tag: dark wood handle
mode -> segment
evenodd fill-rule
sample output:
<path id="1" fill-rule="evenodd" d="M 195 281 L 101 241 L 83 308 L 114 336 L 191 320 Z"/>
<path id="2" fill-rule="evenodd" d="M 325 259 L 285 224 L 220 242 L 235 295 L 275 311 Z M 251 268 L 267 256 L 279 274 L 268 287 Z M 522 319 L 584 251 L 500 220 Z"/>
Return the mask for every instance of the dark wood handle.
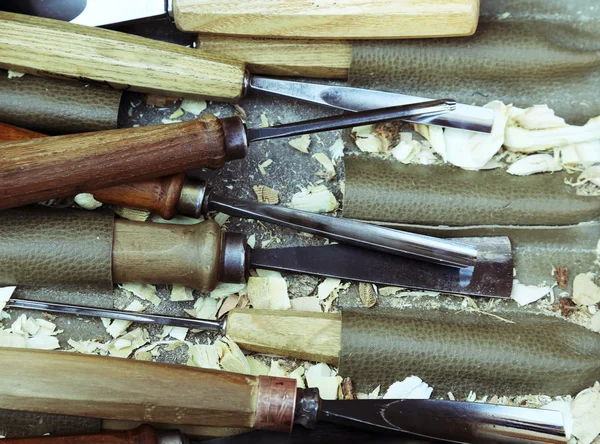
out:
<path id="1" fill-rule="evenodd" d="M 158 444 L 158 438 L 153 428 L 147 425 L 143 425 L 133 430 L 110 432 L 92 434 L 74 435 L 48 436 L 7 439 L 2 440 L 3 444 Z"/>
<path id="2" fill-rule="evenodd" d="M 236 118 L 220 120 L 211 115 L 205 115 L 196 120 L 174 124 L 126 129 L 0 143 L 0 210 L 63 196 L 75 195 L 80 192 L 101 189 L 106 187 L 164 176 L 196 168 L 220 168 L 227 160 L 244 157 L 245 151 L 245 137 L 243 124 Z"/>
<path id="3" fill-rule="evenodd" d="M 133 208 L 144 209 L 158 214 L 165 219 L 172 219 L 176 214 L 176 209 L 185 176 L 184 172 L 173 176 L 146 180 L 133 183 L 128 183 L 91 191 L 96 199 L 101 202 Z M 27 140 L 44 137 L 49 137 L 44 134 L 0 122 L 0 142 Z"/>

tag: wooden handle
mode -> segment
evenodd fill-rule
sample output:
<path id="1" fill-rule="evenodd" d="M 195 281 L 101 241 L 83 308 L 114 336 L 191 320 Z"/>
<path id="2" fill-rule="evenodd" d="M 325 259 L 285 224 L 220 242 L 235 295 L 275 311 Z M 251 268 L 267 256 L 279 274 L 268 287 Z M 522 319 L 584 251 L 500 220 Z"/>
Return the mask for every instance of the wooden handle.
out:
<path id="1" fill-rule="evenodd" d="M 70 353 L 11 348 L 0 348 L 0 408 L 27 411 L 136 421 L 228 427 L 256 427 L 281 430 L 285 419 L 287 428 L 291 428 L 296 391 L 296 380 L 290 379 L 252 376 L 185 366 Z M 280 400 L 284 402 L 285 418 L 272 416 L 270 425 L 265 422 L 264 407 L 258 408 L 259 401 L 274 408 Z"/>
<path id="2" fill-rule="evenodd" d="M 83 191 L 93 190 L 139 180 L 164 176 L 196 168 L 220 168 L 226 160 L 244 157 L 246 149 L 244 127 L 239 118 L 218 119 L 211 115 L 203 115 L 197 120 L 173 124 L 44 138 L 26 141 L 7 142 L 0 145 L 0 210 L 59 197 L 74 195 Z"/>
<path id="3" fill-rule="evenodd" d="M 147 425 L 143 425 L 133 430 L 76 435 L 47 436 L 5 439 L 1 442 L 4 444 L 160 444 L 156 433 L 153 428 Z"/>
<path id="4" fill-rule="evenodd" d="M 175 20 L 179 28 L 186 31 L 247 36 L 310 38 L 369 39 L 463 36 L 470 35 L 476 30 L 479 13 L 479 0 L 316 0 L 252 0 L 232 0 L 225 2 L 216 2 L 212 0 L 174 0 Z"/>
<path id="5" fill-rule="evenodd" d="M 347 79 L 352 58 L 352 42 L 343 40 L 320 40 L 261 38 L 221 36 L 216 36 L 209 34 L 199 34 L 197 42 L 198 48 L 226 56 L 245 61 L 249 70 L 255 74 L 282 76 L 287 76 Z"/>
<path id="6" fill-rule="evenodd" d="M 208 98 L 227 101 L 235 101 L 241 97 L 245 70 L 242 64 L 214 54 L 118 32 L 36 17 L 0 12 L 0 67 L 40 75 L 52 75 L 108 84 L 115 88 L 158 94 Z"/>
<path id="7" fill-rule="evenodd" d="M 262 353 L 273 354 L 307 360 L 330 363 L 337 365 L 341 346 L 341 315 L 337 314 L 294 311 L 283 311 L 253 310 L 233 310 L 229 313 L 226 326 L 228 335 L 243 349 Z"/>
<path id="8" fill-rule="evenodd" d="M 101 202 L 133 208 L 144 209 L 158 214 L 165 219 L 171 219 L 176 215 L 177 205 L 183 185 L 185 174 L 181 173 L 173 176 L 123 184 L 112 187 L 91 191 L 96 199 Z M 0 123 L 0 143 L 9 141 L 28 140 L 35 138 L 48 137 L 43 134 L 7 124 Z"/>

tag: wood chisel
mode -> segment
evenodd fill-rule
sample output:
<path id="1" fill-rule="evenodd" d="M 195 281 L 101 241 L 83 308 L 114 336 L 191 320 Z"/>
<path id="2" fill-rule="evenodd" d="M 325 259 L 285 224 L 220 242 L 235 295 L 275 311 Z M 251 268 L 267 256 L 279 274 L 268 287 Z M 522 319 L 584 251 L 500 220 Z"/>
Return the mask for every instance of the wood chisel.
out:
<path id="1" fill-rule="evenodd" d="M 109 278 L 114 282 L 132 282 L 158 284 L 180 284 L 203 291 L 212 291 L 219 282 L 244 283 L 249 268 L 261 268 L 332 277 L 348 280 L 453 293 L 497 297 L 510 297 L 513 267 L 510 243 L 507 237 L 467 238 L 463 240 L 477 247 L 478 259 L 475 267 L 457 268 L 389 254 L 343 244 L 325 246 L 252 249 L 246 244 L 244 235 L 230 232 L 223 233 L 218 225 L 211 219 L 195 225 L 176 225 L 115 220 L 112 229 L 112 242 L 106 245 L 97 241 L 94 250 L 104 252 L 98 260 L 105 261 L 111 272 Z M 83 242 L 58 250 L 53 247 L 57 244 L 65 245 L 65 231 L 71 230 L 76 238 L 81 230 L 81 217 L 94 218 L 85 223 L 95 223 L 108 216 L 75 211 L 40 211 L 22 210 L 0 212 L 0 262 L 12 270 L 0 274 L 0 284 L 13 285 L 52 285 L 61 271 L 78 268 L 82 256 L 90 256 L 91 252 L 82 250 Z M 57 228 L 44 227 L 45 218 L 61 221 Z M 69 273 L 66 282 L 82 283 L 76 273 Z M 21 253 L 23 249 L 36 251 L 34 259 Z M 87 283 L 96 276 L 93 272 L 85 278 Z M 44 269 L 49 272 L 35 272 Z"/>
<path id="2" fill-rule="evenodd" d="M 426 260 L 451 266 L 464 267 L 474 266 L 477 259 L 477 248 L 468 245 L 368 224 L 355 221 L 244 200 L 219 196 L 213 192 L 203 181 L 185 177 L 184 172 L 173 176 L 120 185 L 92 192 L 96 200 L 106 203 L 158 212 L 165 219 L 172 219 L 177 212 L 190 217 L 198 218 L 213 210 L 239 217 L 261 220 L 346 243 L 388 253 Z M 45 136 L 35 132 L 0 123 L 0 142 L 15 140 L 28 140 Z"/>
<path id="3" fill-rule="evenodd" d="M 338 0 L 334 1 L 282 0 L 233 0 L 226 2 L 217 2 L 206 0 L 129 0 L 124 2 L 117 0 L 37 0 L 24 1 L 7 1 L 4 10 L 59 19 L 89 26 L 99 26 L 164 15 L 170 16 L 181 31 L 254 36 L 273 36 L 290 37 L 368 39 L 422 37 L 443 37 L 471 35 L 477 27 L 479 11 L 479 0 L 422 0 L 418 2 L 393 0 Z"/>
<path id="4" fill-rule="evenodd" d="M 308 83 L 284 81 L 261 77 L 252 77 L 246 70 L 244 64 L 210 52 L 188 48 L 104 29 L 94 28 L 59 21 L 4 12 L 0 12 L 0 67 L 40 75 L 53 75 L 100 83 L 136 91 L 178 96 L 199 97 L 234 102 L 250 91 L 262 91 L 337 108 L 354 111 L 421 102 L 427 99 L 366 89 Z M 455 110 L 443 116 L 411 119 L 416 122 L 490 133 L 493 122 L 493 112 L 488 108 L 458 104 Z"/>
<path id="5" fill-rule="evenodd" d="M 199 119 L 180 123 L 41 138 L 0 144 L 2 155 L 0 161 L 0 210 L 54 198 L 74 195 L 84 190 L 93 190 L 138 180 L 164 176 L 198 168 L 221 168 L 226 161 L 244 158 L 249 144 L 255 141 L 344 128 L 395 119 L 404 119 L 416 115 L 442 114 L 455 108 L 455 101 L 439 100 L 429 102 L 347 114 L 264 128 L 247 129 L 239 116 L 220 119 L 212 115 L 202 115 Z"/>
<path id="6" fill-rule="evenodd" d="M 331 422 L 347 426 L 455 442 L 566 443 L 561 412 L 527 408 L 455 401 L 394 399 L 345 401 L 320 399 L 318 388 L 298 389 L 296 379 L 241 374 L 170 364 L 59 352 L 11 348 L 0 348 L 0 408 L 124 420 L 227 427 L 246 427 L 290 433 L 294 424 L 315 429 L 320 421 Z"/>

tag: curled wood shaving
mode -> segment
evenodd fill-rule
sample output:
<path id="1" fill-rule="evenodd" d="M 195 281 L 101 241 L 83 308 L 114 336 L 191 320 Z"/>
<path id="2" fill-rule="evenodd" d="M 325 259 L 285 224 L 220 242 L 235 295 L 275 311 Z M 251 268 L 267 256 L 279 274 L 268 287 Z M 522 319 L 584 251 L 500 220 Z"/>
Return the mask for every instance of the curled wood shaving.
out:
<path id="1" fill-rule="evenodd" d="M 311 142 L 310 135 L 306 134 L 298 138 L 289 141 L 289 145 L 301 152 L 307 154 L 309 153 L 309 147 Z"/>
<path id="2" fill-rule="evenodd" d="M 246 290 L 246 284 L 223 283 L 219 283 L 215 289 L 210 293 L 210 297 L 219 300 L 235 294 L 245 294 Z"/>
<path id="3" fill-rule="evenodd" d="M 133 351 L 149 342 L 149 335 L 147 330 L 140 328 L 136 328 L 136 329 L 110 342 L 108 350 L 109 355 L 116 357 L 126 358 L 130 356 Z"/>
<path id="4" fill-rule="evenodd" d="M 240 299 L 240 295 L 229 295 L 224 301 L 219 309 L 217 316 L 218 319 L 220 319 L 230 311 L 235 308 L 236 308 L 238 303 Z"/>
<path id="5" fill-rule="evenodd" d="M 333 291 L 339 289 L 341 285 L 341 280 L 336 278 L 327 278 L 317 286 L 317 295 L 318 299 L 323 300 L 327 298 Z"/>
<path id="6" fill-rule="evenodd" d="M 429 386 L 419 378 L 416 376 L 411 376 L 401 381 L 394 382 L 383 396 L 383 399 L 429 399 L 433 391 L 433 388 Z"/>
<path id="7" fill-rule="evenodd" d="M 521 306 L 527 305 L 534 302 L 539 300 L 547 295 L 551 292 L 551 287 L 547 286 L 541 287 L 521 284 L 518 280 L 514 280 L 512 289 L 511 298 L 517 302 Z"/>
<path id="8" fill-rule="evenodd" d="M 522 158 L 511 165 L 506 171 L 510 174 L 524 176 L 540 173 L 561 171 L 563 168 L 558 158 L 549 154 L 534 154 Z"/>
<path id="9" fill-rule="evenodd" d="M 374 306 L 377 302 L 377 288 L 374 284 L 359 282 L 359 296 L 363 304 L 366 308 L 370 308 Z"/>
<path id="10" fill-rule="evenodd" d="M 182 109 L 195 115 L 196 116 L 198 115 L 207 108 L 207 103 L 203 100 L 195 100 L 186 98 L 182 101 L 181 108 Z"/>
<path id="11" fill-rule="evenodd" d="M 131 321 L 117 319 L 113 320 L 103 318 L 103 322 L 107 332 L 114 338 L 116 338 L 122 335 L 132 323 Z M 125 311 L 136 312 L 143 312 L 146 308 L 137 300 L 133 300 L 128 306 L 124 308 Z"/>
<path id="12" fill-rule="evenodd" d="M 231 372 L 252 375 L 252 370 L 246 357 L 236 343 L 232 339 L 226 336 L 215 343 L 221 350 L 221 355 L 220 364 L 223 369 Z"/>
<path id="13" fill-rule="evenodd" d="M 9 286 L 7 287 L 0 287 L 0 320 L 6 318 L 10 318 L 10 314 L 3 312 L 3 310 L 6 304 L 10 299 L 16 288 L 16 286 Z"/>
<path id="14" fill-rule="evenodd" d="M 7 347 L 11 347 L 28 348 L 50 350 L 59 348 L 59 343 L 56 336 L 59 332 L 54 324 L 43 319 L 28 318 L 25 314 L 21 314 L 12 324 L 10 328 L 6 329 L 0 329 L 0 346 Z"/>
<path id="15" fill-rule="evenodd" d="M 81 207 L 88 210 L 93 210 L 98 208 L 102 206 L 102 202 L 97 201 L 92 194 L 88 193 L 78 193 L 74 198 L 75 203 Z"/>
<path id="16" fill-rule="evenodd" d="M 578 305 L 582 305 L 591 306 L 600 303 L 600 288 L 594 283 L 589 275 L 584 273 L 578 275 L 574 278 L 573 285 L 573 301 Z"/>
<path id="17" fill-rule="evenodd" d="M 279 195 L 278 191 L 272 189 L 264 185 L 254 185 L 253 189 L 257 197 L 257 200 L 262 203 L 273 204 L 279 204 Z"/>
<path id="18" fill-rule="evenodd" d="M 325 186 L 321 185 L 308 188 L 293 195 L 290 207 L 295 209 L 319 213 L 324 213 L 331 212 L 337 209 L 339 204 L 334 196 Z"/>
<path id="19" fill-rule="evenodd" d="M 220 300 L 215 299 L 210 297 L 201 297 L 196 300 L 193 309 L 185 309 L 185 312 L 191 316 L 200 319 L 204 319 L 215 320 L 219 305 Z"/>
<path id="20" fill-rule="evenodd" d="M 337 399 L 340 386 L 343 378 L 339 376 L 326 364 L 320 363 L 310 367 L 305 374 L 307 387 L 312 388 L 319 388 L 320 398 L 327 400 L 333 400 Z"/>
<path id="21" fill-rule="evenodd" d="M 157 296 L 156 291 L 156 286 L 148 284 L 128 283 L 123 284 L 118 284 L 119 288 L 125 290 L 126 292 L 149 302 L 156 306 L 160 305 L 161 299 Z"/>
<path id="22" fill-rule="evenodd" d="M 288 294 L 286 279 L 270 277 L 266 278 L 258 277 L 251 277 L 248 279 L 247 294 L 250 303 L 254 308 L 259 309 L 286 310 L 292 308 Z"/>
<path id="23" fill-rule="evenodd" d="M 325 170 L 324 173 L 319 174 L 327 180 L 332 180 L 336 175 L 336 171 L 334 166 L 331 160 L 326 154 L 322 153 L 315 153 L 312 157 L 316 160 L 322 165 Z"/>
<path id="24" fill-rule="evenodd" d="M 600 383 L 596 382 L 595 386 L 579 393 L 571 403 L 571 411 L 574 419 L 573 428 L 573 435 L 578 438 L 580 444 L 590 444 L 597 438 L 600 433 Z"/>

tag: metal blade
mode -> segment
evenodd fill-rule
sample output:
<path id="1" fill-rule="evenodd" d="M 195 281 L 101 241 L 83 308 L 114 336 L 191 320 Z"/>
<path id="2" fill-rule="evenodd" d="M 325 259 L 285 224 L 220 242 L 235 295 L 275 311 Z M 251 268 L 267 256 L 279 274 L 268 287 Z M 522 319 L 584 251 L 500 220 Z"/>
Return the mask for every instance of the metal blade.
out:
<path id="1" fill-rule="evenodd" d="M 250 266 L 260 268 L 331 277 L 361 282 L 369 282 L 378 284 L 477 296 L 510 298 L 513 280 L 513 264 L 510 240 L 506 237 L 484 237 L 482 238 L 463 238 L 459 240 L 478 246 L 478 260 L 475 267 L 463 268 L 454 268 L 428 262 L 388 254 L 353 246 L 340 244 L 336 245 L 307 247 L 295 247 L 251 250 L 249 257 Z"/>
<path id="2" fill-rule="evenodd" d="M 319 411 L 319 419 L 330 422 L 385 432 L 404 433 L 420 437 L 459 443 L 558 443 L 562 444 L 567 442 L 564 431 L 562 413 L 555 411 L 478 403 L 432 400 L 407 400 L 396 400 L 322 401 Z"/>
<path id="3" fill-rule="evenodd" d="M 456 108 L 456 102 L 450 99 L 445 99 L 388 107 L 362 111 L 358 113 L 352 113 L 321 118 L 262 128 L 255 128 L 247 129 L 247 138 L 249 142 L 277 138 L 334 130 L 398 119 L 406 120 L 419 116 L 441 115 L 451 111 Z"/>
<path id="4" fill-rule="evenodd" d="M 6 308 L 15 308 L 75 315 L 89 317 L 99 317 L 113 319 L 125 320 L 133 322 L 165 325 L 213 331 L 217 331 L 225 335 L 225 321 L 217 321 L 185 318 L 173 316 L 146 314 L 136 312 L 120 311 L 88 306 L 81 306 L 77 305 L 18 299 L 11 299 L 6 304 Z"/>
<path id="5" fill-rule="evenodd" d="M 340 218 L 245 200 L 225 197 L 210 193 L 208 197 L 208 208 L 238 217 L 255 219 L 288 227 L 299 231 L 306 232 L 356 246 L 417 259 L 429 261 L 448 266 L 461 267 L 474 266 L 477 260 L 477 250 L 474 246 L 459 242 L 422 235 L 365 223 L 349 219 Z"/>
<path id="6" fill-rule="evenodd" d="M 361 111 L 423 102 L 430 99 L 413 96 L 367 89 L 309 83 L 281 80 L 258 76 L 252 76 L 248 83 L 248 89 L 279 95 L 350 111 Z M 413 122 L 486 133 L 491 133 L 494 116 L 492 109 L 468 105 L 458 104 L 454 111 L 437 116 L 422 117 L 406 119 Z"/>
<path id="7" fill-rule="evenodd" d="M 168 6 L 165 0 L 57 0 L 10 0 L 2 3 L 1 10 L 61 20 L 89 26 L 101 26 L 145 18 L 166 15 Z"/>

